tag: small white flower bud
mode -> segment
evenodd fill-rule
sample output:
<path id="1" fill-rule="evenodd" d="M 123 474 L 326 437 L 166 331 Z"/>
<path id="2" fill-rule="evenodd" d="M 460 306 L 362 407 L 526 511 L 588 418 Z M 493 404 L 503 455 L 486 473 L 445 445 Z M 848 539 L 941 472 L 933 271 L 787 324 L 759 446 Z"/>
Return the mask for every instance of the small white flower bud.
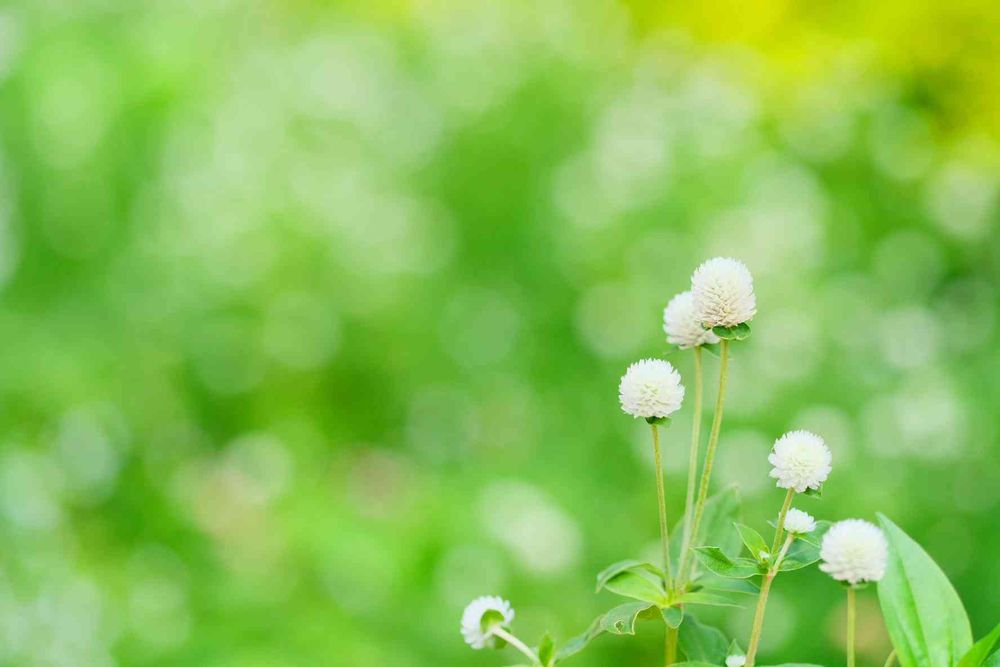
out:
<path id="1" fill-rule="evenodd" d="M 746 663 L 746 657 L 742 655 L 729 655 L 725 661 L 726 667 L 743 667 Z"/>
<path id="2" fill-rule="evenodd" d="M 796 508 L 790 508 L 786 515 L 784 527 L 789 533 L 800 535 L 810 533 L 816 528 L 816 521 L 812 516 L 805 512 Z"/>
<path id="3" fill-rule="evenodd" d="M 490 628 L 496 625 L 507 629 L 514 618 L 515 613 L 509 602 L 497 596 L 483 596 L 475 599 L 465 608 L 461 621 L 461 633 L 465 641 L 474 649 L 481 649 L 487 647 L 493 648 L 496 642 Z M 484 618 L 489 613 L 493 625 L 484 622 Z"/>

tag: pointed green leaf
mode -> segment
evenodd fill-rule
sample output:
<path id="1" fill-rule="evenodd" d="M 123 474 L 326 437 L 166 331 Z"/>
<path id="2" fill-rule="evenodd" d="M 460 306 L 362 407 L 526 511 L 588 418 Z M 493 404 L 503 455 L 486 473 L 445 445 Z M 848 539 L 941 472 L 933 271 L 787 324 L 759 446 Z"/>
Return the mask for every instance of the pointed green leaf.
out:
<path id="1" fill-rule="evenodd" d="M 716 593 L 705 591 L 696 591 L 687 593 L 682 596 L 681 601 L 685 604 L 705 605 L 714 606 L 744 607 L 727 596 Z"/>
<path id="2" fill-rule="evenodd" d="M 959 663 L 959 667 L 980 667 L 987 658 L 994 647 L 1000 639 L 1000 624 L 998 624 L 990 633 L 974 644 L 966 654 L 961 659 Z"/>
<path id="3" fill-rule="evenodd" d="M 556 653 L 557 660 L 562 660 L 580 652 L 596 637 L 607 632 L 614 634 L 634 634 L 634 627 L 637 617 L 652 606 L 647 603 L 629 602 L 615 607 L 595 619 L 586 631 L 568 640 Z"/>
<path id="4" fill-rule="evenodd" d="M 654 574 L 638 569 L 633 569 L 618 573 L 605 582 L 604 588 L 623 596 L 655 604 L 661 607 L 666 606 L 669 601 L 660 579 Z"/>
<path id="5" fill-rule="evenodd" d="M 983 667 L 1000 667 L 1000 650 L 991 655 L 984 664 Z"/>
<path id="6" fill-rule="evenodd" d="M 737 640 L 733 639 L 730 644 L 727 650 L 727 655 L 743 655 L 746 653 L 742 648 Z"/>
<path id="7" fill-rule="evenodd" d="M 537 652 L 539 660 L 544 667 L 548 667 L 554 663 L 555 657 L 555 645 L 549 633 L 545 633 L 540 641 Z"/>
<path id="8" fill-rule="evenodd" d="M 736 557 L 741 549 L 741 541 L 739 535 L 732 525 L 740 519 L 741 509 L 741 500 L 737 486 L 729 486 L 708 498 L 705 504 L 699 530 L 701 538 L 692 538 L 692 546 L 712 545 L 718 547 L 729 556 Z M 671 539 L 671 558 L 675 573 L 679 569 L 679 558 L 682 539 Z M 673 529 L 672 535 L 682 536 L 684 529 L 684 522 L 682 518 Z"/>
<path id="9" fill-rule="evenodd" d="M 788 551 L 779 568 L 780 571 L 792 571 L 806 567 L 818 561 L 820 557 L 820 548 L 816 545 L 799 539 L 795 539 Z"/>
<path id="10" fill-rule="evenodd" d="M 761 588 L 750 579 L 729 579 L 717 576 L 713 573 L 699 581 L 701 588 L 694 589 L 723 594 L 737 594 L 758 596 Z"/>
<path id="11" fill-rule="evenodd" d="M 716 667 L 718 666 L 711 663 L 703 662 L 683 662 L 681 663 L 674 663 L 674 667 Z"/>
<path id="12" fill-rule="evenodd" d="M 885 577 L 878 583 L 878 595 L 886 625 L 901 667 L 924 667 L 928 665 L 954 667 L 972 645 L 971 628 L 963 606 L 950 582 L 930 556 L 910 537 L 884 515 L 879 514 L 878 518 L 889 544 L 889 559 Z"/>
<path id="13" fill-rule="evenodd" d="M 662 571 L 657 567 L 651 563 L 643 561 L 633 560 L 623 560 L 610 565 L 600 572 L 597 576 L 596 592 L 600 591 L 610 579 L 623 572 L 634 570 L 642 570 L 654 574 L 662 580 L 663 576 Z"/>
<path id="14" fill-rule="evenodd" d="M 664 622 L 671 628 L 677 629 L 684 620 L 684 611 L 679 607 L 675 607 L 668 607 L 660 609 Z"/>
<path id="15" fill-rule="evenodd" d="M 756 530 L 751 527 L 741 523 L 735 523 L 735 526 L 743 542 L 750 554 L 751 558 L 758 562 L 764 562 L 766 559 L 764 553 L 768 558 L 771 556 L 769 547 L 763 538 Z"/>
<path id="16" fill-rule="evenodd" d="M 692 613 L 687 613 L 683 623 L 680 627 L 678 640 L 680 649 L 687 660 L 701 661 L 721 665 L 727 655 L 728 642 L 722 632 L 715 627 L 701 623 Z"/>
<path id="17" fill-rule="evenodd" d="M 697 558 L 706 568 L 723 577 L 745 579 L 760 574 L 758 564 L 754 561 L 744 558 L 731 559 L 718 547 L 710 546 L 695 549 Z"/>

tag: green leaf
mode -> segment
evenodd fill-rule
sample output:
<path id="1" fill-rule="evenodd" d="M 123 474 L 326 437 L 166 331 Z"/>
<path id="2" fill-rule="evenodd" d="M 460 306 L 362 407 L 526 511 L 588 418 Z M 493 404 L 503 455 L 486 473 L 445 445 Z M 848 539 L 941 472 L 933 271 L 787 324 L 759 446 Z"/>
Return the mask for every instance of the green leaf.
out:
<path id="1" fill-rule="evenodd" d="M 733 557 L 739 555 L 741 544 L 739 535 L 733 528 L 733 524 L 740 519 L 741 501 L 737 486 L 730 486 L 709 497 L 706 501 L 700 526 L 701 539 L 693 538 L 692 545 L 713 545 L 718 547 L 725 553 Z M 671 559 L 675 571 L 679 571 L 679 558 L 682 539 L 672 539 L 671 544 Z M 684 522 L 683 518 L 674 528 L 672 535 L 683 536 Z"/>
<path id="2" fill-rule="evenodd" d="M 779 665 L 767 666 L 768 667 L 822 667 L 822 666 L 809 663 L 783 663 Z"/>
<path id="3" fill-rule="evenodd" d="M 683 662 L 681 663 L 674 663 L 674 667 L 716 667 L 718 666 L 711 663 L 703 662 Z"/>
<path id="4" fill-rule="evenodd" d="M 954 667 L 972 645 L 971 628 L 963 606 L 950 582 L 934 561 L 916 542 L 884 515 L 879 514 L 878 518 L 889 544 L 889 559 L 885 577 L 878 583 L 878 595 L 886 625 L 901 667 L 923 667 L 929 665 L 944 667 Z"/>
<path id="5" fill-rule="evenodd" d="M 730 559 L 719 547 L 709 546 L 695 549 L 696 556 L 703 565 L 713 572 L 723 577 L 743 579 L 761 574 L 757 562 L 744 558 Z"/>
<path id="6" fill-rule="evenodd" d="M 549 633 L 545 633 L 540 641 L 537 652 L 539 660 L 544 667 L 549 667 L 554 664 L 555 658 L 555 645 Z"/>
<path id="7" fill-rule="evenodd" d="M 728 643 L 723 633 L 715 627 L 701 623 L 692 613 L 687 613 L 684 622 L 680 627 L 678 640 L 680 649 L 687 660 L 708 662 L 717 665 L 721 664 L 727 656 Z"/>
<path id="8" fill-rule="evenodd" d="M 679 607 L 668 607 L 660 609 L 664 622 L 671 628 L 677 629 L 684 620 L 684 611 Z"/>
<path id="9" fill-rule="evenodd" d="M 720 356 L 720 343 L 706 343 L 699 346 L 708 353 L 717 358 L 721 357 Z"/>
<path id="10" fill-rule="evenodd" d="M 667 594 L 662 585 L 662 580 L 657 576 L 642 569 L 633 569 L 617 573 L 605 582 L 604 588 L 623 596 L 655 604 L 660 607 L 666 606 L 669 602 Z"/>
<path id="11" fill-rule="evenodd" d="M 759 595 L 760 590 L 759 586 L 749 579 L 729 579 L 718 576 L 712 573 L 700 581 L 701 587 L 693 590 L 703 590 L 707 592 L 712 592 L 726 594 L 740 594 L 756 596 Z"/>
<path id="12" fill-rule="evenodd" d="M 713 333 L 721 339 L 730 340 L 744 340 L 750 336 L 751 330 L 749 323 L 741 323 L 732 327 L 716 326 L 712 328 Z"/>
<path id="13" fill-rule="evenodd" d="M 795 539 L 788 551 L 779 568 L 779 571 L 792 571 L 806 567 L 818 561 L 820 557 L 820 548 L 816 545 L 799 539 Z"/>
<path id="14" fill-rule="evenodd" d="M 730 598 L 720 594 L 706 591 L 696 591 L 687 593 L 682 596 L 680 601 L 686 604 L 690 604 L 716 606 L 743 607 L 743 605 L 735 602 Z"/>
<path id="15" fill-rule="evenodd" d="M 800 495 L 811 497 L 820 498 L 822 497 L 823 486 L 822 483 L 818 489 L 808 488 L 803 492 Z"/>
<path id="16" fill-rule="evenodd" d="M 595 638 L 603 633 L 620 634 L 635 634 L 634 626 L 637 617 L 652 606 L 646 603 L 632 602 L 617 606 L 596 618 L 585 632 L 570 639 L 556 653 L 557 660 L 561 660 L 579 653 Z"/>
<path id="17" fill-rule="evenodd" d="M 984 663 L 983 667 L 1000 667 L 1000 651 L 997 651 Z"/>
<path id="18" fill-rule="evenodd" d="M 750 555 L 756 562 L 763 562 L 766 560 L 761 554 L 767 554 L 770 556 L 770 548 L 759 533 L 751 527 L 741 523 L 735 523 L 735 526 L 744 544 L 750 553 Z"/>
<path id="19" fill-rule="evenodd" d="M 727 655 L 745 655 L 745 652 L 742 648 L 737 640 L 733 639 L 729 645 L 727 649 Z"/>
<path id="20" fill-rule="evenodd" d="M 649 562 L 636 560 L 623 560 L 614 563 L 608 566 L 597 575 L 597 582 L 595 592 L 599 592 L 610 579 L 623 572 L 634 570 L 642 570 L 653 574 L 663 580 L 663 573 L 658 567 Z"/>
<path id="21" fill-rule="evenodd" d="M 990 633 L 973 645 L 970 649 L 961 659 L 959 663 L 959 667 L 980 667 L 1000 639 L 1000 624 L 998 624 Z"/>

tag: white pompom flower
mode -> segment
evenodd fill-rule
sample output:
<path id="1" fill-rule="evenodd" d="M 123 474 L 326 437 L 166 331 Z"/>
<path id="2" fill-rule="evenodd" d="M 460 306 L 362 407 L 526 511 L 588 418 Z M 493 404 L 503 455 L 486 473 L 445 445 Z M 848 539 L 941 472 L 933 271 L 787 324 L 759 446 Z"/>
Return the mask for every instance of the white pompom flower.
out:
<path id="1" fill-rule="evenodd" d="M 796 508 L 790 508 L 787 512 L 784 525 L 784 529 L 793 534 L 799 535 L 811 533 L 816 527 L 816 521 L 810 514 Z"/>
<path id="2" fill-rule="evenodd" d="M 802 493 L 809 489 L 819 489 L 830 473 L 832 457 L 830 450 L 820 436 L 805 430 L 787 432 L 777 440 L 768 459 L 773 466 L 769 476 L 775 478 L 779 487 Z"/>
<path id="3" fill-rule="evenodd" d="M 657 359 L 645 359 L 631 364 L 620 381 L 619 390 L 620 403 L 623 411 L 637 418 L 662 418 L 668 416 L 680 408 L 685 394 L 685 390 L 679 374 L 669 362 Z"/>
<path id="4" fill-rule="evenodd" d="M 667 336 L 668 343 L 676 345 L 682 349 L 690 349 L 701 345 L 719 343 L 720 339 L 709 329 L 705 329 L 695 315 L 693 297 L 691 291 L 685 291 L 673 297 L 663 311 L 663 328 Z"/>
<path id="5" fill-rule="evenodd" d="M 739 655 L 735 654 L 727 657 L 725 663 L 726 667 L 743 667 L 746 663 L 746 657 L 743 655 Z"/>
<path id="6" fill-rule="evenodd" d="M 493 648 L 496 644 L 496 639 L 492 633 L 492 628 L 497 626 L 508 628 L 514 617 L 515 613 L 509 602 L 497 596 L 482 596 L 473 600 L 464 610 L 461 621 L 461 633 L 465 641 L 474 649 Z"/>
<path id="7" fill-rule="evenodd" d="M 732 327 L 750 321 L 756 313 L 756 301 L 754 292 L 752 275 L 746 265 L 736 259 L 717 257 L 704 262 L 694 272 L 691 280 L 694 312 L 698 322 L 708 329 L 715 326 Z"/>
<path id="8" fill-rule="evenodd" d="M 820 569 L 839 581 L 844 581 L 854 585 L 865 582 L 880 581 L 884 577 L 888 556 L 888 543 L 883 533 L 877 526 L 860 519 L 849 519 L 833 524 L 823 537 L 820 553 L 821 560 Z"/>

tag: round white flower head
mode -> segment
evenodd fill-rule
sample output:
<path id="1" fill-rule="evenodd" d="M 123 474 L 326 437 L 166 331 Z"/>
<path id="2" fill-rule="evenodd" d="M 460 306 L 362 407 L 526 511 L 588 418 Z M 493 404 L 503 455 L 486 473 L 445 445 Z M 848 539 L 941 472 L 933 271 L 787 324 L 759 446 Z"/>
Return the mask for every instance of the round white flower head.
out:
<path id="1" fill-rule="evenodd" d="M 888 557 L 888 544 L 881 530 L 869 522 L 858 519 L 849 519 L 833 524 L 823 538 L 820 552 L 821 560 L 820 569 L 838 581 L 845 581 L 853 585 L 863 582 L 878 581 L 884 576 Z"/>
<path id="2" fill-rule="evenodd" d="M 714 344 L 719 342 L 719 338 L 709 329 L 705 329 L 695 315 L 693 297 L 691 291 L 685 291 L 673 297 L 664 310 L 663 317 L 663 328 L 667 336 L 668 343 L 676 345 L 682 349 L 688 349 L 705 344 Z"/>
<path id="3" fill-rule="evenodd" d="M 668 361 L 654 359 L 644 359 L 629 366 L 619 385 L 619 395 L 621 406 L 623 411 L 637 418 L 660 418 L 668 416 L 680 408 L 686 391 L 680 381 L 680 375 Z"/>
<path id="4" fill-rule="evenodd" d="M 798 534 L 804 534 L 811 533 L 816 527 L 816 523 L 814 518 L 806 512 L 795 508 L 790 508 L 786 515 L 784 527 L 789 533 Z"/>
<path id="5" fill-rule="evenodd" d="M 497 625 L 508 628 L 515 614 L 509 603 L 498 596 L 483 596 L 475 599 L 465 608 L 461 621 L 461 633 L 465 641 L 474 649 L 481 649 L 487 647 L 494 648 L 496 641 L 490 629 Z"/>
<path id="6" fill-rule="evenodd" d="M 794 490 L 800 494 L 808 489 L 819 489 L 830 473 L 832 456 L 822 437 L 804 430 L 787 432 L 776 441 L 768 460 L 773 466 L 769 476 L 776 479 L 778 487 Z"/>
<path id="7" fill-rule="evenodd" d="M 746 657 L 743 655 L 735 655 L 735 654 L 727 657 L 725 661 L 726 667 L 743 667 L 746 663 Z"/>
<path id="8" fill-rule="evenodd" d="M 723 326 L 730 327 L 752 320 L 756 312 L 756 304 L 752 276 L 746 265 L 736 259 L 717 257 L 704 262 L 694 272 L 691 279 L 694 311 L 696 320 L 705 327 Z"/>

